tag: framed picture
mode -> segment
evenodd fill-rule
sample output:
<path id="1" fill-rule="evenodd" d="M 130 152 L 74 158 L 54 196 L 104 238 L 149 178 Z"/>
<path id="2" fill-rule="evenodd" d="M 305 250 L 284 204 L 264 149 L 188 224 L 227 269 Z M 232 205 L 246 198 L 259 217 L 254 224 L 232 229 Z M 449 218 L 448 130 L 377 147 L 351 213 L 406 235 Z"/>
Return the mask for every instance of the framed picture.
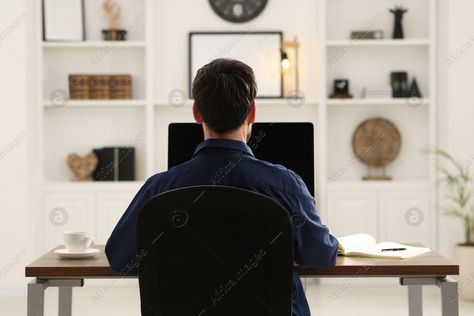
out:
<path id="1" fill-rule="evenodd" d="M 83 0 L 43 0 L 43 39 L 46 41 L 81 41 L 85 40 L 84 15 L 84 4 Z"/>
<path id="2" fill-rule="evenodd" d="M 189 96 L 192 97 L 192 83 L 197 73 L 198 69 L 213 60 L 219 58 L 230 58 L 239 60 L 251 66 L 254 70 L 258 87 L 258 91 L 257 98 L 283 98 L 283 81 L 281 69 L 281 63 L 282 41 L 283 37 L 282 32 L 191 32 L 189 35 Z"/>

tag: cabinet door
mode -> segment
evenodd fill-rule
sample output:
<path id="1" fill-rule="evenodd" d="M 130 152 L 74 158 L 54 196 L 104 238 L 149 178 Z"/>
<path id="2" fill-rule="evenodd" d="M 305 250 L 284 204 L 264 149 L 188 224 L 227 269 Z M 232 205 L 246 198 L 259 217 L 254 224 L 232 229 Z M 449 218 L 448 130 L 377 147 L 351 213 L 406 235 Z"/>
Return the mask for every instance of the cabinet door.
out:
<path id="1" fill-rule="evenodd" d="M 137 191 L 130 191 L 104 193 L 98 193 L 96 203 L 96 214 L 97 218 L 96 225 L 96 244 L 105 244 L 113 229 L 131 202 Z"/>
<path id="2" fill-rule="evenodd" d="M 327 224 L 332 234 L 336 236 L 341 236 L 358 233 L 367 233 L 377 237 L 377 195 L 375 190 L 332 190 L 328 192 L 328 208 L 327 212 L 329 220 Z"/>
<path id="3" fill-rule="evenodd" d="M 380 194 L 380 208 L 381 214 L 380 218 L 381 236 L 381 240 L 386 241 L 395 241 L 405 243 L 422 243 L 432 247 L 434 246 L 431 234 L 432 232 L 432 217 L 431 213 L 435 211 L 430 204 L 430 190 L 426 189 L 409 190 L 382 192 Z"/>
<path id="4" fill-rule="evenodd" d="M 76 230 L 87 231 L 93 234 L 93 227 L 94 197 L 93 193 L 76 193 L 54 192 L 45 192 L 43 201 L 42 234 L 43 238 L 41 243 L 42 251 L 50 250 L 55 246 L 63 244 L 63 232 L 69 230 Z"/>

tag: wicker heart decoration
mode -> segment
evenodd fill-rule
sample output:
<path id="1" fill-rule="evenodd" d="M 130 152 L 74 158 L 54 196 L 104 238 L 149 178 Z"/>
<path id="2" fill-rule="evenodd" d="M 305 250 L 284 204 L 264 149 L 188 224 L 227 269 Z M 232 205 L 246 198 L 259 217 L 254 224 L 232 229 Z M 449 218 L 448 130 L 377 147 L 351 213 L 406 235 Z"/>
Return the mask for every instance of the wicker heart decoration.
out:
<path id="1" fill-rule="evenodd" d="M 90 153 L 83 157 L 80 157 L 77 153 L 73 153 L 68 155 L 67 160 L 67 164 L 73 173 L 76 181 L 86 181 L 90 180 L 92 174 L 97 167 L 98 163 L 98 158 L 94 153 Z"/>

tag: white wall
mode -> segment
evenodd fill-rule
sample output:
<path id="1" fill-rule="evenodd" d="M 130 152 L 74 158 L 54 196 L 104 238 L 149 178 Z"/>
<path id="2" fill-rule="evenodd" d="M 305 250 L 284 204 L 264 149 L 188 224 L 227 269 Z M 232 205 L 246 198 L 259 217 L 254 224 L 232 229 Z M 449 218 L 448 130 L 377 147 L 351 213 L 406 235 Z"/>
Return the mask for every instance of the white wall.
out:
<path id="1" fill-rule="evenodd" d="M 440 35 L 439 94 L 440 100 L 439 131 L 440 147 L 446 149 L 463 163 L 471 165 L 471 171 L 474 160 L 474 109 L 473 88 L 474 62 L 474 0 L 442 0 L 440 4 Z M 441 216 L 440 221 L 440 231 L 439 240 L 440 250 L 447 255 L 451 255 L 454 244 L 462 241 L 464 237 L 462 227 L 459 220 Z"/>
<path id="2" fill-rule="evenodd" d="M 26 0 L 0 2 L 0 67 L 1 71 L 0 82 L 0 211 L 0 294 L 6 290 L 10 293 L 25 289 L 24 267 L 35 255 L 34 231 L 31 219 L 34 214 L 32 204 L 35 195 L 28 162 L 29 153 L 31 148 L 29 141 L 34 132 L 29 125 L 30 112 L 28 110 L 31 93 L 30 79 L 34 76 L 31 70 L 33 54 L 27 51 L 27 32 L 33 16 L 32 11 L 27 7 Z"/>

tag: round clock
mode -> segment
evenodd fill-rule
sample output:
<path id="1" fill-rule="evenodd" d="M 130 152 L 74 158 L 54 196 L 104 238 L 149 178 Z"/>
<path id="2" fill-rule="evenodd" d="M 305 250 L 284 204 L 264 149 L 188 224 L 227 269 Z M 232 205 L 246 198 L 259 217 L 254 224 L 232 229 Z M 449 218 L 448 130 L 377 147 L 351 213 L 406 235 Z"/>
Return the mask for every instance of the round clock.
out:
<path id="1" fill-rule="evenodd" d="M 253 19 L 259 15 L 263 11 L 267 4 L 268 0 L 209 0 L 211 6 L 215 13 L 225 20 L 236 23 L 240 23 L 247 22 Z"/>

